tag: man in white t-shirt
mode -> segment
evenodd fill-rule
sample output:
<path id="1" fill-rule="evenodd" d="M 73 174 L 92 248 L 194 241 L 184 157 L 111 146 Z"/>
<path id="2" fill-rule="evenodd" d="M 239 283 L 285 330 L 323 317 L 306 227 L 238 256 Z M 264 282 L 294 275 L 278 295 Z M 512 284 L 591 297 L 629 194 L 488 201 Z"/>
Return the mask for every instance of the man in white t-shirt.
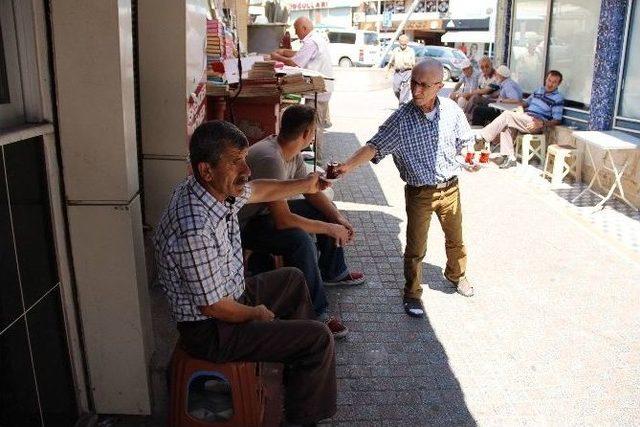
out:
<path id="1" fill-rule="evenodd" d="M 272 59 L 283 62 L 287 65 L 297 67 L 318 71 L 326 77 L 333 78 L 333 72 L 328 42 L 326 38 L 316 31 L 314 31 L 313 23 L 306 17 L 300 17 L 294 21 L 294 26 L 295 32 L 302 44 L 300 50 L 296 51 L 288 49 L 278 49 L 270 54 Z M 316 120 L 317 130 L 316 140 L 318 161 L 322 159 L 322 146 L 324 142 L 324 130 L 325 124 L 329 122 L 328 117 L 328 108 L 329 102 L 333 88 L 333 80 L 325 80 L 326 92 L 320 93 L 317 96 Z M 313 102 L 313 95 L 306 95 L 306 103 Z"/>

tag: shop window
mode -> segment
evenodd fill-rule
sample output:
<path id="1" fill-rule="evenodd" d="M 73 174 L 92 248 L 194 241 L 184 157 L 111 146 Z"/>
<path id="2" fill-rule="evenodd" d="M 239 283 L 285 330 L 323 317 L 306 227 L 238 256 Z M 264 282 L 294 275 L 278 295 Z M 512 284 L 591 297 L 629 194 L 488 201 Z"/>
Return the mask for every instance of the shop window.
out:
<path id="1" fill-rule="evenodd" d="M 5 0 L 0 0 L 0 128 L 9 127 L 21 124 L 25 122 L 23 104 L 21 80 L 17 46 L 13 7 L 12 2 Z"/>
<path id="2" fill-rule="evenodd" d="M 510 56 L 510 67 L 513 73 L 513 78 L 520 83 L 525 92 L 530 92 L 542 85 L 546 71 L 556 69 L 563 73 L 564 77 L 560 90 L 565 96 L 567 106 L 583 109 L 589 109 L 596 40 L 600 9 L 600 0 L 514 0 L 513 19 Z"/>
<path id="3" fill-rule="evenodd" d="M 640 4 L 636 2 L 630 15 L 629 32 L 626 46 L 626 55 L 623 78 L 621 85 L 620 99 L 618 115 L 629 119 L 640 120 L 640 52 L 637 47 L 640 42 Z"/>
<path id="4" fill-rule="evenodd" d="M 515 0 L 514 5 L 514 18 L 511 43 L 510 67 L 513 73 L 513 77 L 521 86 L 525 92 L 531 92 L 541 85 L 544 77 L 545 61 L 545 43 L 547 8 L 547 0 Z"/>
<path id="5" fill-rule="evenodd" d="M 563 73 L 563 82 L 560 89 L 568 101 L 568 105 L 578 104 L 574 106 L 588 108 L 590 101 L 596 40 L 601 0 L 554 0 L 548 42 L 548 49 L 547 70 L 556 69 Z"/>

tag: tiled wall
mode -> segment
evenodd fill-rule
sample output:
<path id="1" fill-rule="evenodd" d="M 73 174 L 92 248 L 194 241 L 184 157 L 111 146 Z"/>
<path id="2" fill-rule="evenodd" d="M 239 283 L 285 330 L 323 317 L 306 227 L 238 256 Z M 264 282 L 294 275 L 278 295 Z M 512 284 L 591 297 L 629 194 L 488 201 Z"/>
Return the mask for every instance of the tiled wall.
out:
<path id="1" fill-rule="evenodd" d="M 42 138 L 34 138 L 0 147 L 0 426 L 55 425 L 70 426 L 75 423 L 77 412 L 64 327 L 50 216 Z"/>

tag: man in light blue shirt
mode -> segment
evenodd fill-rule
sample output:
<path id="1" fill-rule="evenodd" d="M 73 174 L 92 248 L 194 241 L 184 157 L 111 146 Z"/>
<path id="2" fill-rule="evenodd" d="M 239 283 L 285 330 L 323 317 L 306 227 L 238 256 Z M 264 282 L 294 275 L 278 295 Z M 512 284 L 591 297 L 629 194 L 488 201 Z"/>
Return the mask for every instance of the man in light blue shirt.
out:
<path id="1" fill-rule="evenodd" d="M 511 104 L 514 104 L 514 108 L 522 103 L 522 99 L 523 91 L 519 84 L 511 78 L 511 73 L 509 67 L 502 65 L 496 69 L 496 83 L 500 85 L 500 90 L 496 102 Z M 478 106 L 473 112 L 472 125 L 479 125 L 484 126 L 500 115 L 500 111 L 496 109 L 488 106 Z"/>
<path id="2" fill-rule="evenodd" d="M 556 70 L 550 70 L 546 76 L 544 86 L 537 89 L 525 100 L 520 104 L 527 108 L 523 112 L 505 111 L 488 125 L 480 131 L 481 139 L 489 143 L 499 136 L 500 140 L 500 154 L 506 157 L 500 167 L 504 169 L 516 166 L 516 162 L 513 142 L 519 132 L 533 134 L 539 134 L 551 127 L 561 124 L 564 104 L 564 96 L 558 91 L 558 87 L 562 81 L 562 74 Z"/>
<path id="3" fill-rule="evenodd" d="M 464 95 L 470 93 L 479 88 L 479 84 L 480 72 L 475 70 L 474 69 L 470 60 L 466 58 L 461 65 L 462 74 L 453 89 L 449 97 L 453 100 L 457 102 L 460 107 L 464 109 L 469 101 Z"/>
<path id="4" fill-rule="evenodd" d="M 422 261 L 426 253 L 427 235 L 432 213 L 436 214 L 445 234 L 447 259 L 444 277 L 465 297 L 473 296 L 473 287 L 465 276 L 467 257 L 462 235 L 462 216 L 458 183 L 459 163 L 454 159 L 463 147 L 473 143 L 474 137 L 462 109 L 452 100 L 436 96 L 443 85 L 443 68 L 441 63 L 433 59 L 427 59 L 414 66 L 411 78 L 412 102 L 402 106 L 388 118 L 373 137 L 338 168 L 339 174 L 345 174 L 370 160 L 376 164 L 385 156 L 391 154 L 402 178 L 406 182 L 405 191 L 407 218 L 407 241 L 404 257 L 404 270 L 405 282 L 403 303 L 405 311 L 409 316 L 424 317 L 424 308 L 421 301 L 422 289 Z"/>

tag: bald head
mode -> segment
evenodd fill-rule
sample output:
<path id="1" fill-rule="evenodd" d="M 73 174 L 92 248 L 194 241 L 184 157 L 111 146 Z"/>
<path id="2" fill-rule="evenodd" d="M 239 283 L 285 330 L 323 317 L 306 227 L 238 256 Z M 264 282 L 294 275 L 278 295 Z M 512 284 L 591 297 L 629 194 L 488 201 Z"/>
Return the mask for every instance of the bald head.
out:
<path id="1" fill-rule="evenodd" d="M 438 61 L 432 58 L 428 58 L 415 65 L 412 71 L 412 79 L 422 81 L 434 82 L 443 80 L 443 68 L 442 64 Z"/>
<path id="2" fill-rule="evenodd" d="M 404 49 L 408 44 L 409 40 L 408 36 L 407 36 L 403 34 L 398 39 L 399 45 Z"/>
<path id="3" fill-rule="evenodd" d="M 313 29 L 313 24 L 309 18 L 305 17 L 300 17 L 295 20 L 293 25 L 295 30 L 296 34 L 300 40 L 304 39 Z"/>

